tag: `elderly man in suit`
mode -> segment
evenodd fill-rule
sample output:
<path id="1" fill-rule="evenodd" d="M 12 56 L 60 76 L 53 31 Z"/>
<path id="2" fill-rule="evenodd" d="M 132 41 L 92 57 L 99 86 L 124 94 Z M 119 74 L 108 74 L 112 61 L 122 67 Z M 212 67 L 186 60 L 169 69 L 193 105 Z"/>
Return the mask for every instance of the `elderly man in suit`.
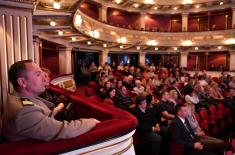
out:
<path id="1" fill-rule="evenodd" d="M 180 144 L 184 146 L 184 153 L 187 155 L 217 155 L 211 152 L 208 152 L 206 147 L 198 140 L 200 140 L 198 136 L 194 134 L 194 131 L 193 131 L 187 118 L 188 114 L 187 111 L 187 107 L 184 105 L 182 105 L 178 104 L 175 108 L 176 116 L 177 116 L 172 122 L 169 129 L 171 136 L 172 139 L 175 143 Z"/>
<path id="2" fill-rule="evenodd" d="M 25 60 L 17 62 L 10 67 L 9 74 L 9 79 L 12 84 L 14 88 L 14 92 L 8 96 L 5 110 L 3 114 L 3 127 L 2 131 L 7 141 L 16 141 L 28 139 L 34 139 L 48 141 L 62 139 L 72 138 L 78 136 L 87 132 L 96 126 L 99 121 L 93 118 L 87 119 L 83 119 L 73 120 L 69 122 L 65 121 L 59 121 L 55 120 L 51 114 L 52 112 L 43 102 L 37 99 L 38 95 L 45 91 L 46 81 L 42 71 L 38 65 L 34 63 L 30 60 Z"/>

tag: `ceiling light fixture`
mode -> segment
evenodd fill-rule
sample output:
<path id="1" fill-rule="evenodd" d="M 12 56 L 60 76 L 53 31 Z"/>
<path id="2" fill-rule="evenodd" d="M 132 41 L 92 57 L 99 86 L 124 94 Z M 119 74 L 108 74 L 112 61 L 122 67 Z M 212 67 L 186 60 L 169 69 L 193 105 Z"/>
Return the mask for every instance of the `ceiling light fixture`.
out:
<path id="1" fill-rule="evenodd" d="M 191 46 L 193 44 L 191 40 L 186 40 L 182 42 L 182 45 L 185 46 Z"/>
<path id="2" fill-rule="evenodd" d="M 174 50 L 177 51 L 179 49 L 176 47 L 174 47 Z"/>
<path id="3" fill-rule="evenodd" d="M 226 40 L 225 39 L 224 44 L 230 45 L 233 44 L 235 44 L 235 39 L 233 38 L 231 38 Z"/>
<path id="4" fill-rule="evenodd" d="M 119 4 L 123 1 L 121 0 L 115 0 L 116 3 Z"/>
<path id="5" fill-rule="evenodd" d="M 192 4 L 193 3 L 192 0 L 183 0 L 183 2 L 181 3 L 186 4 Z"/>
<path id="6" fill-rule="evenodd" d="M 58 35 L 63 35 L 63 31 L 58 31 Z"/>
<path id="7" fill-rule="evenodd" d="M 120 45 L 120 49 L 123 49 L 123 45 Z"/>
<path id="8" fill-rule="evenodd" d="M 154 10 L 157 10 L 159 8 L 156 6 L 155 5 Z"/>
<path id="9" fill-rule="evenodd" d="M 200 8 L 200 5 L 197 5 L 194 7 L 199 8 Z"/>
<path id="10" fill-rule="evenodd" d="M 51 21 L 50 24 L 51 26 L 55 26 L 56 25 L 55 21 Z"/>
<path id="11" fill-rule="evenodd" d="M 81 15 L 76 15 L 75 18 L 75 26 L 81 26 L 83 19 L 82 21 Z"/>
<path id="12" fill-rule="evenodd" d="M 58 2 L 54 2 L 53 4 L 53 8 L 56 9 L 60 9 L 61 8 L 61 4 Z"/>
<path id="13" fill-rule="evenodd" d="M 219 5 L 223 5 L 225 3 L 221 2 L 220 1 Z"/>
<path id="14" fill-rule="evenodd" d="M 154 1 L 152 0 L 144 0 L 144 3 L 147 4 L 154 4 Z"/>
<path id="15" fill-rule="evenodd" d="M 86 43 L 89 45 L 91 45 L 91 42 L 89 41 Z"/>
<path id="16" fill-rule="evenodd" d="M 135 3 L 134 6 L 136 8 L 138 8 L 140 5 L 141 4 Z"/>
<path id="17" fill-rule="evenodd" d="M 107 44 L 103 44 L 103 47 L 107 47 Z"/>
<path id="18" fill-rule="evenodd" d="M 179 8 L 175 7 L 172 9 L 176 10 Z"/>
<path id="19" fill-rule="evenodd" d="M 156 52 L 158 49 L 158 47 L 155 47 Z"/>
<path id="20" fill-rule="evenodd" d="M 220 46 L 218 46 L 218 49 L 222 49 L 222 47 Z"/>
<path id="21" fill-rule="evenodd" d="M 127 41 L 126 37 L 120 37 L 122 38 L 118 38 L 117 41 L 119 43 L 125 44 Z"/>
<path id="22" fill-rule="evenodd" d="M 136 50 L 140 50 L 140 46 L 135 47 L 138 49 Z"/>
<path id="23" fill-rule="evenodd" d="M 193 49 L 197 50 L 200 48 L 196 47 Z"/>
<path id="24" fill-rule="evenodd" d="M 158 45 L 158 42 L 155 40 L 148 40 L 147 43 L 147 45 L 154 46 Z"/>
<path id="25" fill-rule="evenodd" d="M 72 37 L 72 41 L 76 41 L 76 37 Z"/>

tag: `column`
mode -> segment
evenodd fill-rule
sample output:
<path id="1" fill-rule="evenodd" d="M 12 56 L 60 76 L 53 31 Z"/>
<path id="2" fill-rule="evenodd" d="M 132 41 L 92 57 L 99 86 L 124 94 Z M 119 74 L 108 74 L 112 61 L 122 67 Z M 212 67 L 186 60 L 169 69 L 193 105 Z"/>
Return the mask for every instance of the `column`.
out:
<path id="1" fill-rule="evenodd" d="M 99 55 L 99 63 L 102 64 L 106 63 L 108 60 L 108 51 L 109 53 L 108 49 L 104 48 L 103 50 Z"/>
<path id="2" fill-rule="evenodd" d="M 229 28 L 228 27 L 228 15 L 225 15 L 225 29 Z"/>
<path id="3" fill-rule="evenodd" d="M 0 1 L 0 58 L 0 115 L 5 107 L 6 100 L 8 93 L 13 91 L 12 85 L 9 85 L 8 78 L 8 69 L 11 65 L 17 61 L 21 60 L 30 59 L 34 59 L 33 45 L 32 28 L 32 15 L 34 6 L 32 2 L 28 1 L 26 4 L 24 1 L 16 2 L 18 1 Z M 0 117 L 1 120 L 1 114 Z"/>
<path id="4" fill-rule="evenodd" d="M 182 13 L 182 32 L 187 32 L 188 30 L 188 13 Z"/>
<path id="5" fill-rule="evenodd" d="M 39 65 L 41 65 L 41 57 L 42 43 L 40 38 L 36 36 L 33 38 L 33 42 L 34 54 L 34 62 Z"/>
<path id="6" fill-rule="evenodd" d="M 107 7 L 105 6 L 101 6 L 99 9 L 99 20 L 106 23 L 107 21 Z"/>
<path id="7" fill-rule="evenodd" d="M 187 67 L 188 53 L 189 52 L 181 52 L 180 55 L 180 67 Z"/>
<path id="8" fill-rule="evenodd" d="M 145 58 L 146 60 L 145 56 L 146 58 L 146 53 L 141 51 L 139 53 L 139 65 L 141 66 L 145 66 L 145 60 L 146 62 Z"/>
<path id="9" fill-rule="evenodd" d="M 140 22 L 140 28 L 144 30 L 145 30 L 145 19 L 146 13 L 141 13 Z"/>
<path id="10" fill-rule="evenodd" d="M 231 71 L 235 71 L 235 50 L 231 51 L 229 51 L 230 57 L 230 61 L 229 70 Z"/>
<path id="11" fill-rule="evenodd" d="M 208 31 L 212 30 L 211 29 L 211 24 L 210 26 L 211 20 L 211 14 L 212 13 L 208 12 Z"/>
<path id="12" fill-rule="evenodd" d="M 232 9 L 232 28 L 235 28 L 235 7 L 233 8 Z"/>
<path id="13" fill-rule="evenodd" d="M 64 48 L 59 48 L 59 74 L 68 74 L 72 73 L 72 66 L 71 55 L 72 47 L 62 47 Z"/>

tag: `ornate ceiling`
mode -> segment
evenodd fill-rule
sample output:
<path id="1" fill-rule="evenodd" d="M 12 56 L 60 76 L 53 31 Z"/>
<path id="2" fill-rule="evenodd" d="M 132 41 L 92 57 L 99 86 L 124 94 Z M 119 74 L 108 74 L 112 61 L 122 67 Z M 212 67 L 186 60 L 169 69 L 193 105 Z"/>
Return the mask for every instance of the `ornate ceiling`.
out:
<path id="1" fill-rule="evenodd" d="M 35 8 L 33 16 L 34 35 L 47 40 L 52 41 L 65 46 L 70 46 L 82 48 L 98 49 L 109 48 L 109 50 L 114 51 L 120 50 L 121 43 L 117 41 L 117 38 L 126 37 L 127 41 L 123 46 L 122 50 L 136 51 L 138 45 L 142 51 L 157 49 L 156 48 L 164 50 L 172 50 L 172 48 L 177 47 L 183 49 L 183 50 L 192 49 L 196 46 L 202 46 L 201 49 L 211 47 L 212 49 L 217 47 L 225 38 L 234 37 L 235 35 L 234 31 L 227 31 L 211 32 L 203 37 L 204 33 L 170 33 L 152 33 L 129 30 L 108 25 L 95 20 L 80 12 L 84 23 L 79 27 L 73 25 L 74 17 L 79 11 L 79 7 L 85 0 L 55 0 L 62 6 L 58 9 L 55 9 L 52 4 L 56 1 L 50 0 L 39 0 L 35 2 Z M 234 6 L 235 0 L 226 0 L 222 1 L 214 0 L 193 0 L 188 4 L 183 4 L 183 0 L 152 0 L 153 3 L 148 3 L 144 0 L 87 0 L 88 2 L 100 7 L 103 6 L 115 8 L 130 11 L 138 12 L 163 13 L 168 14 L 197 12 L 214 9 L 218 10 L 219 9 L 230 8 Z M 186 39 L 191 39 L 197 43 L 192 46 L 186 47 L 182 47 L 181 42 Z M 147 43 L 149 38 L 158 38 L 158 43 L 156 46 L 150 46 Z M 100 31 L 100 37 L 96 38 L 88 32 L 96 29 Z M 214 42 L 214 44 L 208 43 L 208 47 L 205 43 L 205 38 Z M 54 21 L 57 24 L 54 26 L 50 26 L 50 21 Z M 196 5 L 200 5 L 200 8 L 195 8 Z M 138 3 L 138 7 L 134 6 Z"/>

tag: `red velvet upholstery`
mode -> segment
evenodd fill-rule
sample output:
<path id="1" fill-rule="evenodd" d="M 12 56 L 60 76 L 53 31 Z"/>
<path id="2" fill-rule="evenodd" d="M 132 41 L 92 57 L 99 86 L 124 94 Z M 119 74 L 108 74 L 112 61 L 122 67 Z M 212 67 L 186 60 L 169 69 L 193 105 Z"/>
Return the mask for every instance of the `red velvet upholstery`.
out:
<path id="1" fill-rule="evenodd" d="M 134 129 L 137 125 L 137 121 L 135 117 L 129 113 L 123 110 L 114 107 L 108 106 L 103 106 L 99 101 L 95 101 L 83 95 L 74 95 L 67 91 L 55 86 L 50 86 L 49 90 L 50 89 L 56 92 L 64 95 L 68 97 L 69 101 L 75 104 L 77 117 L 79 118 L 81 117 L 85 118 L 94 117 L 102 121 L 93 129 L 89 132 L 75 138 L 65 140 L 61 140 L 48 142 L 32 140 L 21 141 L 17 142 L 4 143 L 0 145 L 1 154 L 20 154 L 24 155 L 29 154 L 52 154 L 64 152 L 69 151 L 83 147 L 89 145 L 103 141 L 113 137 L 122 135 Z"/>
<path id="2" fill-rule="evenodd" d="M 184 150 L 183 145 L 175 143 L 176 142 L 170 142 L 169 155 L 183 155 L 184 154 Z"/>

